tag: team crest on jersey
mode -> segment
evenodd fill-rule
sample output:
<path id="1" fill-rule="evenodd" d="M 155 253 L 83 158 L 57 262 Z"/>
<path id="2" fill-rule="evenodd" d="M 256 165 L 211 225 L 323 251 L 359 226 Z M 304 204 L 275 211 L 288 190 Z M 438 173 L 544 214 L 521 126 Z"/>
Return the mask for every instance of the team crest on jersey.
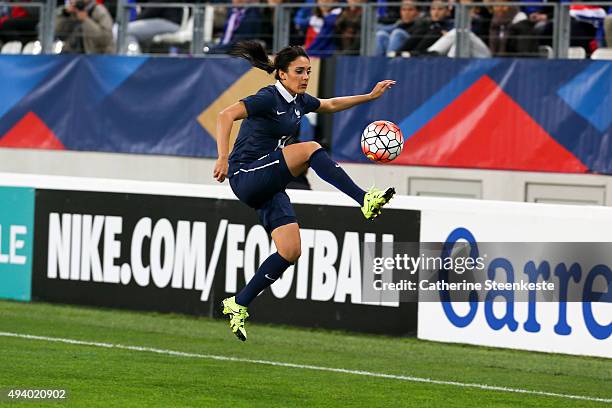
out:
<path id="1" fill-rule="evenodd" d="M 296 115 L 298 118 L 301 117 L 301 114 L 299 110 L 296 109 L 294 110 Z"/>

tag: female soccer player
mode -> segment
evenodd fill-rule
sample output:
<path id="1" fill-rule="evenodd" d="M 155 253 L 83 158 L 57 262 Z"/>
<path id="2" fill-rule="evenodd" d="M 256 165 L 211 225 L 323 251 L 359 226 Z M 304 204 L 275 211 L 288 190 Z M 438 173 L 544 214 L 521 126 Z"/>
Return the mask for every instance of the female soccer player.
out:
<path id="1" fill-rule="evenodd" d="M 247 307 L 258 294 L 273 283 L 291 265 L 300 257 L 301 249 L 299 227 L 285 187 L 293 178 L 302 174 L 310 167 L 323 179 L 352 198 L 359 204 L 366 219 L 374 219 L 396 191 L 392 187 L 384 191 L 373 188 L 367 193 L 356 185 L 337 163 L 333 162 L 324 149 L 316 142 L 307 142 L 285 145 L 291 136 L 298 134 L 301 120 L 308 112 L 334 113 L 378 98 L 396 82 L 391 80 L 379 81 L 369 94 L 322 99 L 318 99 L 306 93 L 311 68 L 309 57 L 301 47 L 292 46 L 282 49 L 271 63 L 264 48 L 257 42 L 246 41 L 237 44 L 229 54 L 248 59 L 252 65 L 269 73 L 275 73 L 276 85 L 270 85 L 226 108 L 218 114 L 216 130 L 217 135 L 218 155 L 213 175 L 217 181 L 222 182 L 227 178 L 233 191 L 240 200 L 257 211 L 264 227 L 271 235 L 277 250 L 264 261 L 254 276 L 237 295 L 223 300 L 223 314 L 229 315 L 231 331 L 242 341 L 246 340 L 245 320 L 248 316 Z M 232 152 L 228 157 L 230 134 L 233 122 L 244 118 Z"/>

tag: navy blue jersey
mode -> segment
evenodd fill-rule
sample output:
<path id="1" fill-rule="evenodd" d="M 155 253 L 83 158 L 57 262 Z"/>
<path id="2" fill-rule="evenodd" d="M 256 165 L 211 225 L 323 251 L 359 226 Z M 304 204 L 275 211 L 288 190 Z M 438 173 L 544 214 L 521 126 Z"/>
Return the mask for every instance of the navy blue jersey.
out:
<path id="1" fill-rule="evenodd" d="M 229 158 L 229 170 L 227 174 L 231 177 L 243 164 L 252 162 L 278 149 L 282 149 L 290 138 L 299 135 L 300 123 L 304 115 L 319 108 L 321 102 L 316 98 L 307 94 L 299 94 L 294 97 L 277 81 L 277 83 L 260 89 L 257 94 L 246 97 L 242 101 L 245 105 L 248 117 L 243 121 L 232 152 Z"/>

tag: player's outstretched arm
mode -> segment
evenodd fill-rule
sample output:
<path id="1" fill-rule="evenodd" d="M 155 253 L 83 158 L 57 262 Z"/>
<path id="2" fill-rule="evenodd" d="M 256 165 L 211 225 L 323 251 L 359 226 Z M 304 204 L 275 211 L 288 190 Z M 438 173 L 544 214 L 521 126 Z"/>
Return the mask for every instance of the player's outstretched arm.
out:
<path id="1" fill-rule="evenodd" d="M 366 94 L 331 98 L 329 99 L 320 99 L 321 105 L 315 112 L 322 113 L 332 113 L 348 109 L 354 106 L 377 99 L 381 96 L 397 82 L 393 80 L 383 80 L 376 84 L 370 93 Z"/>
<path id="2" fill-rule="evenodd" d="M 238 102 L 221 111 L 217 117 L 216 132 L 216 136 L 218 151 L 218 157 L 213 172 L 213 177 L 219 182 L 223 182 L 227 176 L 228 170 L 229 142 L 232 126 L 234 121 L 246 118 L 248 116 L 244 102 Z"/>

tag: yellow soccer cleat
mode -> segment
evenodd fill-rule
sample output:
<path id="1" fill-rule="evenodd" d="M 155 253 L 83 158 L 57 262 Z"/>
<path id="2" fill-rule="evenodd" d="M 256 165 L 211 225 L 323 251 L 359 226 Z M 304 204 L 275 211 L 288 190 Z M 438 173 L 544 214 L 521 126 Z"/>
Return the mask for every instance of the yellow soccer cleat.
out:
<path id="1" fill-rule="evenodd" d="M 395 193 L 395 188 L 389 188 L 385 191 L 380 190 L 373 187 L 366 193 L 364 199 L 364 203 L 361 208 L 362 212 L 366 219 L 371 220 L 379 215 L 383 206 L 388 203 Z"/>
<path id="2" fill-rule="evenodd" d="M 229 316 L 229 321 L 230 327 L 232 331 L 236 336 L 236 337 L 242 341 L 247 341 L 247 334 L 245 328 L 245 322 L 249 315 L 247 311 L 248 309 L 247 307 L 237 304 L 235 300 L 235 296 L 232 297 L 224 299 L 222 302 L 222 306 L 223 308 L 222 313 Z"/>

